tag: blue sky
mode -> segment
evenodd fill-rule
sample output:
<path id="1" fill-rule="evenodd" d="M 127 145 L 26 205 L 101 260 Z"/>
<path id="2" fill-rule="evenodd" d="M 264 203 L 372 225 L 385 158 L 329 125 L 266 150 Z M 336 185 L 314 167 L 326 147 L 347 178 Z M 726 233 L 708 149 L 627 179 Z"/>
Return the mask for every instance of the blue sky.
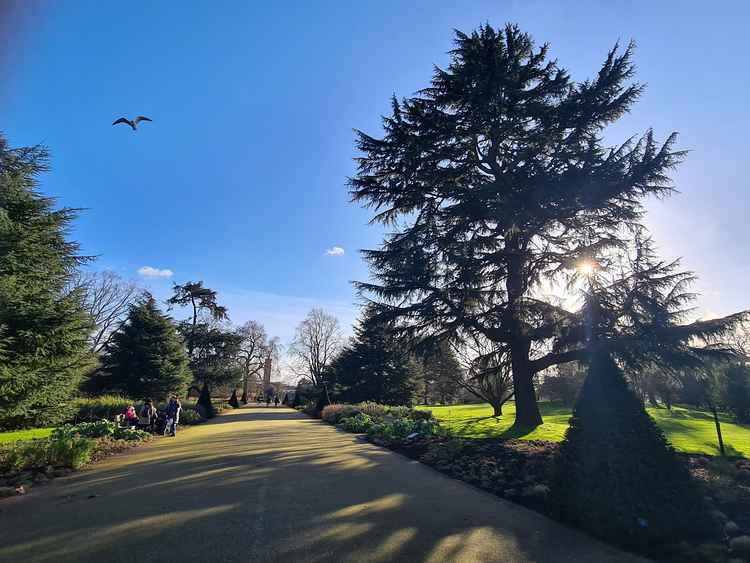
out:
<path id="1" fill-rule="evenodd" d="M 660 139 L 675 129 L 681 133 L 679 145 L 692 152 L 674 176 L 681 195 L 651 204 L 648 222 L 665 257 L 683 257 L 683 265 L 699 273 L 700 308 L 712 315 L 746 308 L 748 181 L 746 173 L 748 64 L 745 39 L 750 8 L 744 2 L 417 2 L 114 2 L 82 1 L 36 2 L 29 0 L 0 16 L 3 76 L 0 86 L 0 128 L 14 146 L 45 142 L 53 153 L 53 170 L 43 178 L 42 191 L 57 197 L 62 205 L 85 208 L 72 233 L 86 253 L 100 256 L 95 265 L 140 280 L 160 297 L 166 297 L 172 281 L 201 280 L 218 290 L 234 321 L 259 320 L 287 343 L 296 324 L 312 306 L 321 306 L 338 315 L 347 329 L 357 312 L 351 280 L 368 276 L 357 250 L 378 244 L 380 228 L 367 226 L 368 213 L 347 202 L 346 178 L 353 173 L 353 127 L 377 134 L 392 92 L 403 97 L 428 84 L 433 64 L 445 65 L 454 27 L 468 32 L 484 21 L 499 26 L 511 20 L 551 47 L 552 55 L 579 80 L 594 75 L 613 42 L 636 39 L 638 80 L 649 84 L 640 104 L 607 135 L 614 143 L 653 126 Z M 154 118 L 134 133 L 125 126 L 110 127 L 114 118 L 140 114 Z M 144 266 L 172 272 L 172 277 L 142 277 L 137 272 Z M 336 245 L 345 252 L 326 254 Z"/>

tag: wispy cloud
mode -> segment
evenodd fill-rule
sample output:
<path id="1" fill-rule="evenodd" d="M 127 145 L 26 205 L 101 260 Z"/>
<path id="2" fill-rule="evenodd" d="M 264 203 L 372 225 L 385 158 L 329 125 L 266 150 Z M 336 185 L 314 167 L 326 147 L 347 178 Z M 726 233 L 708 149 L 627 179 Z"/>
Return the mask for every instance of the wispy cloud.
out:
<path id="1" fill-rule="evenodd" d="M 329 256 L 341 256 L 345 254 L 345 249 L 340 246 L 336 245 L 324 251 L 326 252 L 324 253 Z"/>
<path id="2" fill-rule="evenodd" d="M 156 268 L 149 266 L 143 266 L 137 270 L 139 275 L 148 278 L 171 278 L 173 275 L 173 271 L 169 269 L 164 269 Z"/>

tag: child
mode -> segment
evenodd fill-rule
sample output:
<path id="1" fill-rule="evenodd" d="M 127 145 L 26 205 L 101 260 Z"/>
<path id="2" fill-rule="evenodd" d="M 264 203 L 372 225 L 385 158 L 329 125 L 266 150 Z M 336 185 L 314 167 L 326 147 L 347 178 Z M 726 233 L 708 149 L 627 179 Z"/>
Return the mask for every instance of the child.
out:
<path id="1" fill-rule="evenodd" d="M 124 416 L 125 421 L 128 426 L 136 426 L 138 422 L 138 417 L 135 410 L 135 407 L 132 405 L 127 407 Z"/>

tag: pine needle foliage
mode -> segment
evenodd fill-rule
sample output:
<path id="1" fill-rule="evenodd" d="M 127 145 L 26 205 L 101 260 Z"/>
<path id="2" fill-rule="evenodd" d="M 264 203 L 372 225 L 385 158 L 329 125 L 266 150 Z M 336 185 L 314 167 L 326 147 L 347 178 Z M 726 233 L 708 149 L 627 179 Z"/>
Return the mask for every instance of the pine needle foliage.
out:
<path id="1" fill-rule="evenodd" d="M 417 381 L 421 376 L 421 369 L 418 361 L 410 351 L 406 339 L 395 337 L 391 324 L 374 319 L 370 311 L 366 308 L 362 317 L 355 329 L 354 339 L 336 356 L 329 369 L 327 378 L 333 385 L 335 401 L 350 403 L 370 401 L 388 405 L 412 405 L 415 398 Z"/>
<path id="2" fill-rule="evenodd" d="M 76 210 L 68 208 L 55 209 L 54 200 L 41 194 L 37 188 L 38 176 L 48 169 L 48 152 L 42 147 L 11 149 L 0 135 L 0 428 L 15 428 L 27 426 L 49 426 L 65 420 L 70 414 L 70 401 L 82 376 L 92 367 L 93 359 L 87 349 L 86 341 L 92 328 L 91 321 L 84 309 L 80 292 L 66 290 L 72 275 L 85 259 L 78 254 L 78 245 L 68 239 L 68 231 L 77 214 Z"/>
<path id="3" fill-rule="evenodd" d="M 595 77 L 578 83 L 551 57 L 549 45 L 538 45 L 515 24 L 498 30 L 486 24 L 470 34 L 457 32 L 448 68 L 436 68 L 430 85 L 409 98 L 392 99 L 390 114 L 383 117 L 382 137 L 357 131 L 358 171 L 350 181 L 351 199 L 373 210 L 372 220 L 392 228 L 380 248 L 363 251 L 373 279 L 356 285 L 363 296 L 377 304 L 379 312 L 416 340 L 453 338 L 462 331 L 474 331 L 508 351 L 512 367 L 517 424 L 526 427 L 541 424 L 533 383 L 534 375 L 551 366 L 584 358 L 584 311 L 568 311 L 543 291 L 548 284 L 575 284 L 577 263 L 623 253 L 634 245 L 632 229 L 642 222 L 646 197 L 666 197 L 675 190 L 668 175 L 686 154 L 676 147 L 676 132 L 660 143 L 651 129 L 612 147 L 603 142 L 604 130 L 630 110 L 644 90 L 635 80 L 634 45 L 612 47 Z M 722 322 L 672 331 L 676 324 L 667 318 L 669 330 L 649 334 L 686 342 L 704 331 L 714 334 Z M 654 277 L 646 276 L 637 290 L 645 296 Z M 667 299 L 670 292 L 655 288 Z M 683 287 L 678 275 L 671 280 Z"/>
<path id="4" fill-rule="evenodd" d="M 160 401 L 165 400 L 169 394 L 175 393 L 182 394 L 192 380 L 192 374 L 188 368 L 188 359 L 183 341 L 170 318 L 162 313 L 151 295 L 147 296 L 131 306 L 125 323 L 113 336 L 107 348 L 99 378 L 103 380 L 100 384 L 105 386 L 108 391 L 117 392 L 129 397 L 140 398 L 151 397 Z"/>

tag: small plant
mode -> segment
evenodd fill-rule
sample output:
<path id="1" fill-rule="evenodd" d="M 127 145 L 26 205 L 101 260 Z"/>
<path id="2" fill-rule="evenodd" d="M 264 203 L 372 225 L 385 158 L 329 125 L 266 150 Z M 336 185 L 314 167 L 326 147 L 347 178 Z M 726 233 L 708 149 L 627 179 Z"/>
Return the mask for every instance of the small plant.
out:
<path id="1" fill-rule="evenodd" d="M 374 424 L 373 418 L 369 415 L 361 412 L 352 417 L 345 418 L 338 424 L 342 429 L 348 432 L 357 433 L 367 433 Z"/>
<path id="2" fill-rule="evenodd" d="M 74 469 L 77 469 L 86 464 L 91 458 L 96 446 L 96 441 L 89 438 L 78 436 L 61 435 L 53 438 L 49 441 L 49 454 L 48 461 L 50 465 L 70 467 Z"/>
<path id="3" fill-rule="evenodd" d="M 196 410 L 188 408 L 183 410 L 180 414 L 180 418 L 179 421 L 181 424 L 188 425 L 198 424 L 205 421 Z"/>

